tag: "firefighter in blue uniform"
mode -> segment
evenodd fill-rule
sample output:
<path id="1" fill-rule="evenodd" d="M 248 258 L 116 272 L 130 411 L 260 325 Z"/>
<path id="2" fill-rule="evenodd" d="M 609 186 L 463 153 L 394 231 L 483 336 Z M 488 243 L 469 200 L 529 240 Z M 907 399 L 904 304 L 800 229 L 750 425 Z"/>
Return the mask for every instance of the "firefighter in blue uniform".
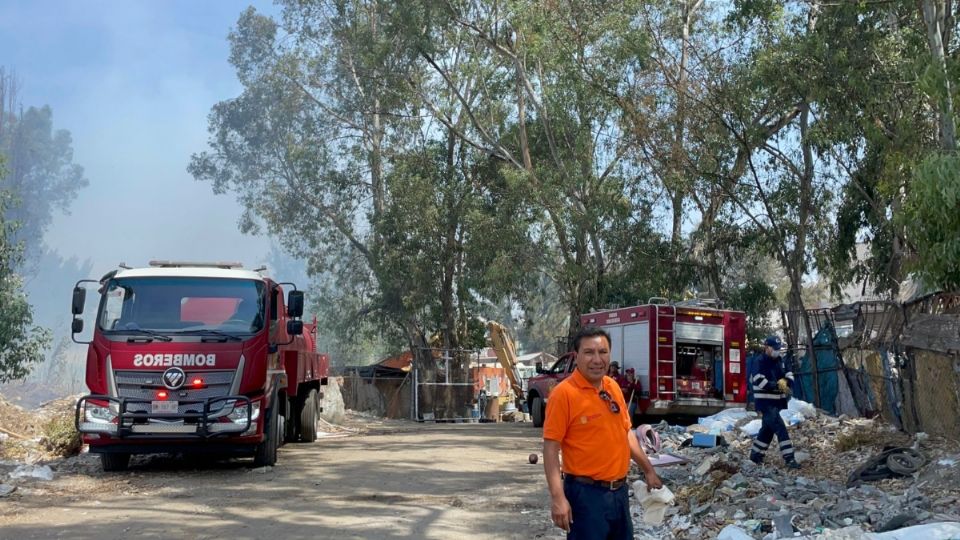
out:
<path id="1" fill-rule="evenodd" d="M 794 379 L 793 373 L 785 370 L 781 357 L 782 341 L 776 336 L 768 336 L 764 342 L 764 353 L 759 360 L 756 373 L 752 375 L 751 380 L 756 409 L 762 416 L 762 425 L 751 449 L 750 460 L 758 464 L 762 463 L 766 451 L 775 435 L 783 458 L 789 468 L 800 468 L 794 457 L 794 449 L 785 424 L 778 411 L 786 409 L 790 393 L 790 385 Z"/>

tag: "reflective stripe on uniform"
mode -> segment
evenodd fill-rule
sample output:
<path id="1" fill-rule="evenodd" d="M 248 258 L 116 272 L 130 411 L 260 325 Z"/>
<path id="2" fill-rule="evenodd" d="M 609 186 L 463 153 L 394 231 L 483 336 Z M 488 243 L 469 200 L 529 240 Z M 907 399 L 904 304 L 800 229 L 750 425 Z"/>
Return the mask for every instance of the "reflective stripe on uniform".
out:
<path id="1" fill-rule="evenodd" d="M 784 394 L 777 394 L 761 392 L 754 392 L 754 399 L 775 399 L 777 400 L 786 398 Z"/>
<path id="2" fill-rule="evenodd" d="M 794 376 L 793 372 L 787 372 L 785 376 L 785 378 L 791 381 L 794 381 Z"/>

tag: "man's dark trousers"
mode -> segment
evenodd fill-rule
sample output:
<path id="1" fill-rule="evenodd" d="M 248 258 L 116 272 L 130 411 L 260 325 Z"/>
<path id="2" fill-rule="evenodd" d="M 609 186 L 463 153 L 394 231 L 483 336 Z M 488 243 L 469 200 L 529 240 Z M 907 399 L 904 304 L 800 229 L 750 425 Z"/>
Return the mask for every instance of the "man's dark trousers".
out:
<path id="1" fill-rule="evenodd" d="M 567 540 L 633 540 L 633 530 L 628 497 L 628 488 L 626 483 L 614 491 L 606 487 L 581 483 L 567 477 L 564 480 L 564 493 L 572 509 L 573 520 L 570 531 L 567 536 Z"/>
<path id="2" fill-rule="evenodd" d="M 761 406 L 762 421 L 761 428 L 754 443 L 752 450 L 752 455 L 759 455 L 762 459 L 762 456 L 768 448 L 775 434 L 781 454 L 785 461 L 790 461 L 794 459 L 794 450 L 785 423 L 780 415 L 778 407 L 768 406 Z"/>

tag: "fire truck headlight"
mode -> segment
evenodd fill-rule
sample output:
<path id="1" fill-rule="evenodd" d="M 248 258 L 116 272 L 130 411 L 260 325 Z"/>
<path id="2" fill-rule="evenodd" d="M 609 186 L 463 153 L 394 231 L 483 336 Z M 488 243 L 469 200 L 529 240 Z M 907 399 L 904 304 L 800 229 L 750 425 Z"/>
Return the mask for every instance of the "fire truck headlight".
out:
<path id="1" fill-rule="evenodd" d="M 247 407 L 242 405 L 237 407 L 235 404 L 234 408 L 228 416 L 228 419 L 232 422 L 238 424 L 244 424 L 247 420 Z M 252 425 L 259 417 L 260 406 L 259 402 L 250 403 L 250 421 Z"/>
<path id="2" fill-rule="evenodd" d="M 117 416 L 113 413 L 109 407 L 93 406 L 89 405 L 85 407 L 85 419 L 87 422 L 108 424 L 113 422 Z"/>

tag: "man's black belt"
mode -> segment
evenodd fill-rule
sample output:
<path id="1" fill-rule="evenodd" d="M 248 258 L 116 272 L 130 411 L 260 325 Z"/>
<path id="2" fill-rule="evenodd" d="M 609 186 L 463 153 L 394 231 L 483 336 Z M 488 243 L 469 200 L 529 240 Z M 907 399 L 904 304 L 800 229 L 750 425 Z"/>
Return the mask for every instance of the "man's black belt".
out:
<path id="1" fill-rule="evenodd" d="M 580 483 L 606 488 L 610 490 L 616 490 L 625 485 L 627 481 L 626 477 L 617 480 L 609 481 L 596 480 L 586 476 L 578 476 L 567 473 L 563 473 L 564 478 Z"/>

